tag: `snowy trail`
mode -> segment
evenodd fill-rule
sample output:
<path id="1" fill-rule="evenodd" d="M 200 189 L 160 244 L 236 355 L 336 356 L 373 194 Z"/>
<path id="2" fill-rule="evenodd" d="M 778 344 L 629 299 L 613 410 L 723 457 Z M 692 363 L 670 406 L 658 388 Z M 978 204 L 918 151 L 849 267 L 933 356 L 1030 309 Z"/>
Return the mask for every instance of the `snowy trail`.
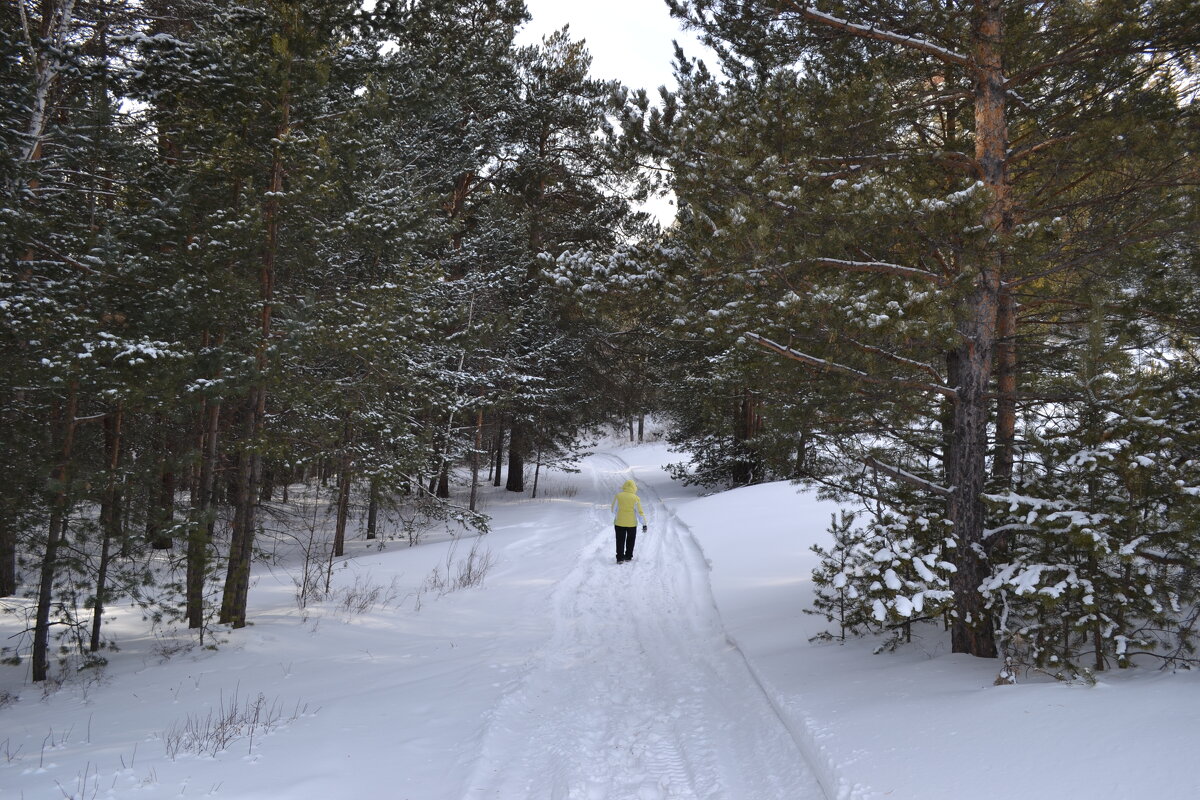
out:
<path id="1" fill-rule="evenodd" d="M 494 711 L 465 798 L 553 798 L 557 800 L 672 800 L 690 798 L 742 800 L 814 800 L 825 797 L 795 743 L 725 633 L 710 590 L 705 560 L 689 531 L 664 506 L 653 486 L 638 484 L 650 525 L 649 534 L 640 533 L 633 563 L 615 565 L 608 500 L 631 471 L 617 455 L 598 454 L 583 465 L 592 471 L 594 506 L 580 521 L 588 533 L 577 564 L 555 589 L 550 602 L 555 633 L 530 661 L 524 677 Z"/>

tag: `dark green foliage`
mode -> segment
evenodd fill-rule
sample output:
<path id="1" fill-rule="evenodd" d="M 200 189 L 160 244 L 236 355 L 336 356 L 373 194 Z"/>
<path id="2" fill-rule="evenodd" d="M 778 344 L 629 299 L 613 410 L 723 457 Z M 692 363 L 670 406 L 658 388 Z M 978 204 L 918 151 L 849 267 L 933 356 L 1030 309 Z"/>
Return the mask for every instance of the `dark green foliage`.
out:
<path id="1" fill-rule="evenodd" d="M 183 617 L 204 635 L 224 575 L 223 620 L 245 624 L 247 575 L 265 508 L 290 483 L 318 475 L 338 489 L 335 552 L 343 548 L 352 497 L 368 494 L 377 531 L 378 510 L 486 530 L 486 519 L 450 493 L 451 473 L 477 457 L 474 439 L 493 441 L 496 428 L 516 431 L 517 457 L 569 464 L 580 430 L 603 418 L 593 332 L 540 278 L 541 268 L 571 248 L 605 253 L 646 226 L 629 205 L 638 182 L 608 120 L 622 112 L 621 87 L 590 78 L 587 50 L 558 33 L 540 47 L 515 48 L 512 37 L 527 15 L 520 0 L 423 0 L 365 8 L 355 2 L 156 0 L 145 3 L 26 3 L 28 35 L 13 3 L 0 7 L 0 159 L 1 337 L 0 590 L 38 596 L 36 663 L 53 621 L 67 622 L 82 650 L 104 646 L 98 623 L 90 642 L 87 629 L 117 597 L 137 600 L 153 621 Z"/>
<path id="2" fill-rule="evenodd" d="M 661 285 L 675 312 L 670 334 L 693 341 L 687 394 L 677 404 L 677 437 L 696 446 L 701 479 L 736 481 L 758 439 L 736 436 L 734 397 L 753 391 L 776 441 L 806 440 L 804 473 L 841 499 L 861 498 L 872 520 L 862 535 L 871 557 L 888 552 L 891 575 L 864 562 L 859 597 L 877 623 L 900 624 L 922 606 L 939 614 L 947 601 L 955 650 L 990 656 L 997 625 L 1001 641 L 1042 612 L 1028 591 L 1015 601 L 1011 583 L 1027 557 L 1008 547 L 1049 548 L 1064 540 L 1050 531 L 997 534 L 1010 520 L 982 497 L 1028 492 L 1013 481 L 1032 480 L 1038 497 L 1103 515 L 1090 526 L 1101 539 L 1132 541 L 1112 527 L 1129 516 L 1098 511 L 1108 501 L 1139 505 L 1130 490 L 1093 492 L 1080 471 L 1043 495 L 1043 470 L 1116 434 L 1105 420 L 1159 382 L 1156 372 L 1181 373 L 1195 358 L 1194 326 L 1180 310 L 1195 299 L 1195 36 L 1179 14 L 1188 3 L 1009 3 L 968 7 L 891 1 L 819 4 L 695 0 L 670 4 L 716 48 L 723 74 L 681 61 L 679 91 L 659 115 L 645 110 L 630 126 L 669 167 L 682 213 L 664 251 Z M 1038 628 L 1060 660 L 1087 651 L 1081 632 L 1100 629 L 1098 662 L 1112 659 L 1116 609 L 1082 609 L 1082 588 L 1063 625 L 1058 610 Z M 1193 602 L 1179 595 L 1176 609 L 1161 598 L 1139 607 L 1125 627 L 1186 633 Z M 1184 553 L 1142 555 L 1144 569 L 1177 568 L 1154 585 L 1186 583 L 1195 566 L 1187 546 Z M 1145 519 L 1192 517 L 1190 496 L 1155 492 Z M 1137 579 L 1085 550 L 1058 559 L 1073 570 Z M 1092 340 L 1132 356 L 1100 367 L 1079 344 Z M 1180 439 L 1173 439 L 1153 460 L 1189 461 Z M 1187 429 L 1186 414 L 1163 410 L 1157 419 L 1171 432 Z M 1189 523 L 1162 523 L 1184 542 L 1196 535 Z M 746 353 L 764 347 L 778 365 L 765 369 Z M 1106 592 L 1128 596 L 1136 587 L 1107 582 Z M 789 384 L 771 373 L 790 369 L 799 375 Z M 1006 606 L 993 594 L 1008 585 Z"/>

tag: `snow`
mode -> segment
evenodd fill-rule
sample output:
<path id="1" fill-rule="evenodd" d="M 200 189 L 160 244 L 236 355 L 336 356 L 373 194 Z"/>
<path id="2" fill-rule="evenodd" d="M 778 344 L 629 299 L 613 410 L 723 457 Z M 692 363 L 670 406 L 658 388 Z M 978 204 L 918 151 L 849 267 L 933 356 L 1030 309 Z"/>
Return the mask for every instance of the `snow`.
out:
<path id="1" fill-rule="evenodd" d="M 1143 668 L 1101 674 L 1097 686 L 1063 685 L 1018 673 L 1016 686 L 993 686 L 1000 663 L 952 654 L 938 627 L 914 625 L 914 642 L 874 656 L 877 638 L 814 645 L 809 638 L 830 626 L 806 613 L 812 594 L 813 543 L 824 543 L 833 506 L 780 482 L 706 496 L 670 481 L 662 465 L 680 458 L 660 444 L 602 449 L 582 463 L 582 472 L 544 475 L 537 501 L 490 488 L 484 499 L 493 530 L 483 538 L 428 542 L 417 547 L 356 541 L 334 572 L 337 600 L 298 609 L 287 565 L 258 565 L 251 597 L 251 627 L 221 634 L 219 649 L 180 649 L 185 633 L 148 635 L 137 612 L 124 610 L 106 629 L 121 642 L 102 674 L 74 673 L 54 692 L 26 685 L 19 668 L 0 669 L 0 697 L 16 696 L 0 710 L 0 798 L 339 798 L 544 798 L 638 800 L 643 798 L 1005 800 L 1191 798 L 1197 784 L 1190 760 L 1200 728 L 1200 679 Z M 252 740 L 247 726 L 216 755 L 169 754 L 173 734 L 231 708 L 252 709 L 261 694 L 263 711 Z M 651 523 L 629 564 L 614 564 L 608 503 L 629 476 L 636 480 Z M 452 573 L 476 543 L 495 562 L 480 585 L 443 594 L 430 589 L 430 572 Z M 380 591 L 364 611 L 350 610 L 372 587 Z M 0 619 L 0 637 L 16 632 L 15 618 Z"/>

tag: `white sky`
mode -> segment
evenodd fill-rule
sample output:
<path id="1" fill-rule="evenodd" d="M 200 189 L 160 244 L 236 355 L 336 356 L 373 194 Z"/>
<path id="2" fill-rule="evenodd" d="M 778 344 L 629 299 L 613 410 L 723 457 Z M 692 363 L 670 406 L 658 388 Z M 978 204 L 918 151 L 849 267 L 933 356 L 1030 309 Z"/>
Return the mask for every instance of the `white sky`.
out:
<path id="1" fill-rule="evenodd" d="M 658 101 L 658 87 L 665 85 L 673 89 L 676 85 L 672 68 L 674 57 L 673 41 L 679 41 L 688 57 L 703 57 L 711 53 L 699 43 L 693 32 L 683 30 L 678 20 L 672 18 L 663 0 L 525 0 L 533 20 L 517 35 L 519 44 L 535 44 L 545 35 L 569 24 L 572 40 L 584 39 L 593 58 L 592 73 L 595 78 L 618 80 L 631 89 L 645 88 L 652 102 Z M 667 226 L 675 217 L 674 197 L 653 197 L 642 207 Z"/>
<path id="2" fill-rule="evenodd" d="M 535 43 L 544 35 L 569 24 L 572 40 L 584 39 L 593 58 L 593 76 L 602 79 L 616 79 L 633 89 L 645 88 L 655 100 L 658 87 L 664 85 L 674 88 L 675 82 L 672 74 L 673 40 L 678 40 L 689 56 L 701 55 L 703 49 L 692 32 L 682 31 L 678 20 L 672 19 L 663 0 L 525 0 L 533 21 L 517 36 L 521 44 Z"/>

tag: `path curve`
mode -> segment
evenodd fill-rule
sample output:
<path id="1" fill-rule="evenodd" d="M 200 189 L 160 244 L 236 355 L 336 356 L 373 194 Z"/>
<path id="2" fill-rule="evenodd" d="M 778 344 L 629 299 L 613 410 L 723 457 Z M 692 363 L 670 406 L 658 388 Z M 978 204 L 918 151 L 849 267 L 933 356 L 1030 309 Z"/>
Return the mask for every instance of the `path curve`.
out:
<path id="1" fill-rule="evenodd" d="M 591 472 L 596 503 L 581 521 L 587 532 L 578 562 L 554 590 L 550 607 L 555 631 L 544 647 L 530 659 L 525 676 L 493 712 L 478 761 L 465 794 L 467 800 L 544 798 L 555 800 L 822 800 L 825 796 L 796 745 L 721 624 L 709 584 L 707 562 L 690 532 L 664 505 L 651 485 L 638 488 L 650 523 L 649 534 L 639 534 L 634 562 L 615 565 L 608 499 L 633 472 L 617 455 L 599 452 L 582 465 Z"/>

